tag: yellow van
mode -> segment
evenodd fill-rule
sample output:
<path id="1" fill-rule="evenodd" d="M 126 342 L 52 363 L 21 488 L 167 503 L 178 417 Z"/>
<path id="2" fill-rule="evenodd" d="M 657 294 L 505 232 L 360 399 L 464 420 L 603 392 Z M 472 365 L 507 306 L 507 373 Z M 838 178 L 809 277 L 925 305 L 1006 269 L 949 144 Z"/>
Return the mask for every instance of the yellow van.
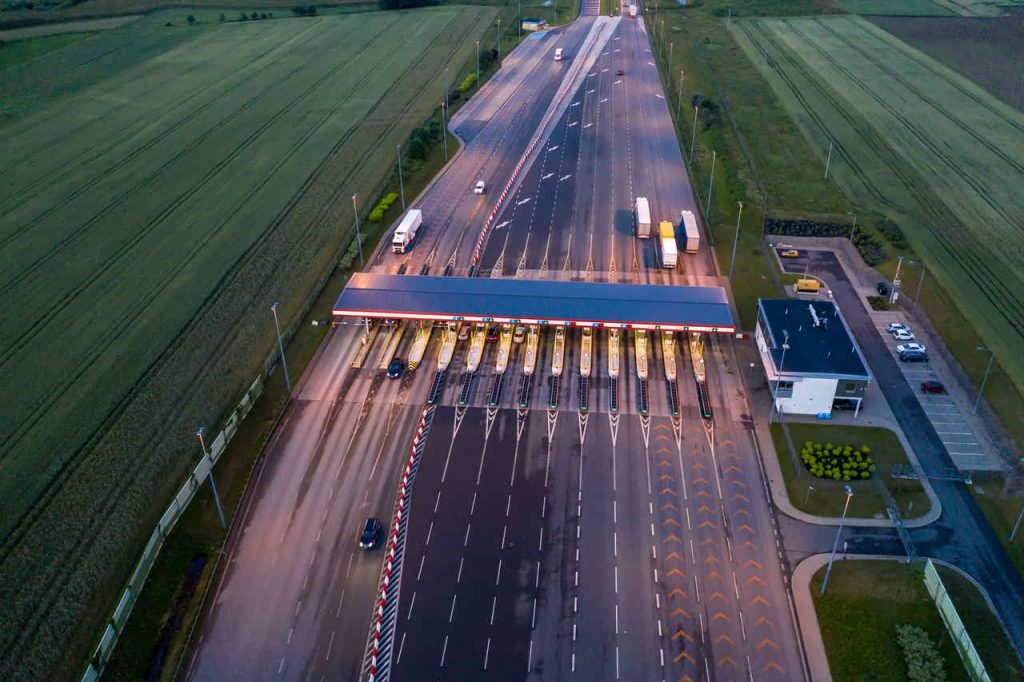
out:
<path id="1" fill-rule="evenodd" d="M 822 286 L 819 280 L 808 278 L 803 278 L 798 280 L 795 286 L 796 291 L 802 293 L 810 293 L 817 294 Z"/>

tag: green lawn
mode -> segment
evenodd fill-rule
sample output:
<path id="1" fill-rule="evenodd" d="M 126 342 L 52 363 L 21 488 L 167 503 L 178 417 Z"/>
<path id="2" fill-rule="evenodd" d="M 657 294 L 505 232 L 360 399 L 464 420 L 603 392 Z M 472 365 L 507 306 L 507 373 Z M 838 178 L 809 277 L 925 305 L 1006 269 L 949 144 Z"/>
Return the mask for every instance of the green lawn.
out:
<path id="1" fill-rule="evenodd" d="M 953 681 L 970 680 L 935 605 L 923 583 L 923 566 L 886 561 L 837 561 L 833 568 L 826 595 L 819 594 L 826 569 L 821 569 L 811 580 L 811 589 L 833 679 L 846 681 L 899 682 L 908 679 L 902 652 L 895 638 L 895 625 L 912 624 L 925 629 L 943 656 L 947 678 Z M 1021 668 L 998 621 L 974 586 L 954 571 L 939 566 L 939 573 L 962 617 L 993 680 L 1020 680 Z"/>
<path id="2" fill-rule="evenodd" d="M 86 32 L 44 36 L 8 42 L 0 41 L 0 69 L 6 68 L 30 61 L 45 54 L 56 51 L 90 37 L 93 34 Z"/>
<path id="3" fill-rule="evenodd" d="M 1018 531 L 1013 543 L 1009 543 L 1009 536 L 1024 504 L 1024 497 L 1008 495 L 1005 490 L 1006 481 L 1002 475 L 980 474 L 974 476 L 973 496 L 1020 573 L 1024 576 L 1024 522 Z"/>
<path id="4" fill-rule="evenodd" d="M 866 481 L 850 482 L 856 494 L 850 499 L 849 517 L 872 518 L 879 514 L 886 518 L 886 497 L 878 487 L 885 485 L 898 503 L 902 514 L 908 518 L 920 516 L 930 510 L 930 501 L 920 483 L 916 481 L 895 480 L 889 477 L 890 465 L 909 463 L 906 454 L 896 435 L 891 430 L 875 427 L 859 427 L 828 424 L 787 423 L 797 454 L 805 441 L 849 445 L 853 447 L 868 446 L 877 468 L 873 478 Z M 781 426 L 777 423 L 772 425 L 773 440 L 791 503 L 798 509 L 819 516 L 837 517 L 841 515 L 846 497 L 843 483 L 816 478 L 802 467 L 795 469 Z M 809 493 L 808 486 L 814 488 Z"/>

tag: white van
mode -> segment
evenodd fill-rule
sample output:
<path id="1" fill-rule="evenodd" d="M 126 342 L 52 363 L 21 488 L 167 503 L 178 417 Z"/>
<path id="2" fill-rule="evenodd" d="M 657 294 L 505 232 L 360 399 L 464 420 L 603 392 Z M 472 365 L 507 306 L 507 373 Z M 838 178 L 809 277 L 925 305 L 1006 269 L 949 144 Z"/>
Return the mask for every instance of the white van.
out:
<path id="1" fill-rule="evenodd" d="M 561 61 L 563 56 L 563 49 L 561 48 L 556 48 L 554 55 L 554 60 L 557 61 Z"/>

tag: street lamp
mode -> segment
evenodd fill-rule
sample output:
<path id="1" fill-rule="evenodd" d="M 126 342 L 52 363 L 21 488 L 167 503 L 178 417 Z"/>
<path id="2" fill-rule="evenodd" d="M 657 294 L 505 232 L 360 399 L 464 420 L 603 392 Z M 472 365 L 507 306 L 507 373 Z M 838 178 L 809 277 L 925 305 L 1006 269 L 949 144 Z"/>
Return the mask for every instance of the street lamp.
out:
<path id="1" fill-rule="evenodd" d="M 361 236 L 359 218 L 357 208 L 357 195 L 355 192 L 352 196 L 352 202 L 355 219 L 355 223 L 357 244 L 360 261 L 360 267 L 363 268 L 364 264 L 363 253 L 361 245 Z"/>
<path id="2" fill-rule="evenodd" d="M 226 523 L 218 493 L 214 479 L 213 464 L 206 448 L 204 439 L 205 427 L 200 426 L 196 434 L 200 442 L 204 458 L 209 465 L 209 477 L 216 507 L 223 528 L 227 530 Z"/>
<path id="3" fill-rule="evenodd" d="M 402 173 L 401 156 L 401 145 L 397 143 L 397 156 L 398 170 L 400 185 L 400 192 L 402 209 L 405 210 L 406 206 L 404 194 L 404 185 Z"/>
<path id="4" fill-rule="evenodd" d="M 737 252 L 738 240 L 740 225 L 740 220 L 742 215 L 743 205 L 742 201 L 737 202 L 739 208 L 738 212 L 734 239 L 734 243 L 730 260 L 729 277 L 730 283 L 733 277 L 735 257 Z"/>
<path id="5" fill-rule="evenodd" d="M 694 152 L 695 138 L 697 123 L 697 118 L 698 114 L 699 104 L 694 106 L 694 118 L 692 131 L 691 136 L 691 143 L 689 157 L 688 163 L 692 165 L 693 156 Z"/>
<path id="6" fill-rule="evenodd" d="M 838 548 L 839 541 L 847 513 L 849 504 L 853 494 L 852 486 L 846 485 L 845 490 L 847 496 L 845 501 L 844 508 L 840 523 L 837 529 L 835 540 L 828 566 L 821 590 L 821 594 L 825 594 L 836 552 Z"/>
<path id="7" fill-rule="evenodd" d="M 894 305 L 898 298 L 901 282 L 899 275 L 904 258 L 903 256 L 899 256 L 896 270 L 893 281 L 893 285 L 889 303 Z"/>
<path id="8" fill-rule="evenodd" d="M 275 302 L 271 308 L 273 314 L 279 349 L 279 352 L 284 373 L 287 387 L 289 394 L 291 394 L 292 389 L 283 346 L 278 317 L 277 310 L 279 303 Z"/>
<path id="9" fill-rule="evenodd" d="M 712 163 L 709 184 L 707 203 L 705 214 L 706 221 L 710 224 L 711 220 L 710 208 L 712 199 L 714 176 L 717 152 L 713 149 Z"/>
<path id="10" fill-rule="evenodd" d="M 808 504 L 810 495 L 814 488 L 810 485 L 807 486 L 807 491 L 805 497 L 805 508 Z"/>
<path id="11" fill-rule="evenodd" d="M 445 161 L 447 162 L 448 158 L 447 149 L 447 133 L 446 110 L 446 106 L 443 101 L 441 105 L 442 111 L 442 135 Z"/>
<path id="12" fill-rule="evenodd" d="M 477 86 L 479 89 L 480 83 L 480 40 L 476 40 L 476 74 Z"/>
<path id="13" fill-rule="evenodd" d="M 680 119 L 681 113 L 681 105 L 683 97 L 683 90 L 684 82 L 685 70 L 680 70 L 679 88 L 677 108 L 677 121 L 681 120 Z"/>
<path id="14" fill-rule="evenodd" d="M 772 405 L 769 414 L 769 424 L 772 423 L 772 418 L 777 405 L 777 396 L 781 379 L 786 351 L 790 348 L 788 341 L 789 334 L 787 330 L 782 330 L 784 341 L 782 345 L 782 352 L 778 369 L 776 373 L 776 382 L 772 397 Z"/>
<path id="15" fill-rule="evenodd" d="M 973 407 L 972 414 L 976 414 L 978 409 L 981 398 L 994 360 L 994 351 L 982 346 L 977 346 L 975 350 L 988 352 L 990 356 L 976 400 Z"/>

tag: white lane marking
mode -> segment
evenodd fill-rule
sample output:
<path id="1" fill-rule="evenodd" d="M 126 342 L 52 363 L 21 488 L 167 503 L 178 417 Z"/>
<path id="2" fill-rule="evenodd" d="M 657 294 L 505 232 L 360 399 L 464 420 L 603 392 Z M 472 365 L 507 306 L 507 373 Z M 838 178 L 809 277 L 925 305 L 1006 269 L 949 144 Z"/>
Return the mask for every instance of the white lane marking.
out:
<path id="1" fill-rule="evenodd" d="M 527 673 L 532 669 L 532 656 L 533 642 L 531 636 L 529 647 L 528 658 L 528 662 Z"/>
<path id="2" fill-rule="evenodd" d="M 583 126 L 584 129 L 591 127 L 594 124 L 590 123 L 588 123 Z"/>
<path id="3" fill-rule="evenodd" d="M 477 494 L 478 493 L 474 492 L 471 504 L 470 513 L 469 511 L 470 516 L 474 513 L 476 500 L 477 498 Z"/>
<path id="4" fill-rule="evenodd" d="M 396 662 L 399 663 L 402 656 L 402 653 L 404 649 L 404 643 L 406 638 L 407 632 L 403 632 L 403 636 L 401 641 L 399 650 Z"/>
<path id="5" fill-rule="evenodd" d="M 486 670 L 487 668 L 489 656 L 489 650 L 491 641 L 491 637 L 488 637 L 486 646 L 484 662 L 483 663 L 483 669 Z"/>
<path id="6" fill-rule="evenodd" d="M 430 541 L 432 533 L 433 524 L 432 520 L 431 523 L 428 529 L 428 534 L 426 539 L 425 546 L 429 546 Z"/>
<path id="7" fill-rule="evenodd" d="M 522 205 L 527 203 L 532 200 L 532 197 L 528 197 L 518 202 L 517 201 L 517 205 Z"/>
<path id="8" fill-rule="evenodd" d="M 619 79 L 615 81 L 614 80 L 613 85 L 622 83 L 622 79 Z"/>
<path id="9" fill-rule="evenodd" d="M 586 94 L 589 94 L 595 92 L 597 91 L 594 89 L 590 89 L 586 91 Z"/>
<path id="10" fill-rule="evenodd" d="M 652 66 L 656 66 L 655 65 L 653 62 L 649 61 L 648 60 L 647 64 Z"/>
<path id="11" fill-rule="evenodd" d="M 567 127 L 573 127 L 577 125 L 578 125 L 578 121 L 573 121 L 575 122 L 569 123 Z"/>
<path id="12" fill-rule="evenodd" d="M 510 224 L 511 220 L 506 220 L 495 226 L 493 229 L 497 230 L 502 228 Z"/>
<path id="13" fill-rule="evenodd" d="M 407 620 L 411 620 L 411 614 L 412 614 L 416 596 L 416 592 L 414 592 L 412 598 L 410 602 L 409 610 L 407 616 Z"/>
<path id="14" fill-rule="evenodd" d="M 454 609 L 456 604 L 457 594 L 453 594 L 453 597 L 451 606 L 449 619 L 449 623 L 453 622 Z"/>
<path id="15" fill-rule="evenodd" d="M 460 562 L 458 571 L 457 576 L 457 583 L 461 583 L 461 574 L 463 569 L 464 563 L 464 557 L 462 557 L 461 559 L 460 557 Z"/>
<path id="16" fill-rule="evenodd" d="M 608 101 L 608 98 L 603 98 L 598 101 L 601 103 L 603 103 Z"/>
<path id="17" fill-rule="evenodd" d="M 278 671 L 278 674 L 281 674 L 283 670 L 285 659 L 283 656 L 280 660 Z"/>
<path id="18" fill-rule="evenodd" d="M 493 625 L 496 609 L 496 595 L 495 595 L 492 600 L 492 607 L 490 621 L 490 625 Z"/>
<path id="19" fill-rule="evenodd" d="M 444 640 L 442 653 L 441 658 L 440 667 L 444 668 L 443 667 L 447 648 L 448 639 L 448 635 L 446 635 Z"/>
<path id="20" fill-rule="evenodd" d="M 495 585 L 497 586 L 500 582 L 500 577 L 501 573 L 502 563 L 503 559 L 499 558 L 499 562 L 497 568 Z"/>
<path id="21" fill-rule="evenodd" d="M 422 557 L 421 555 L 421 560 L 417 575 L 417 581 L 419 581 L 421 576 L 425 561 L 425 553 Z"/>
<path id="22" fill-rule="evenodd" d="M 464 539 L 464 547 L 468 545 L 468 538 L 470 533 L 471 525 L 472 524 L 467 524 L 467 528 Z"/>
<path id="23" fill-rule="evenodd" d="M 656 97 L 660 98 L 661 99 L 665 99 L 663 95 L 659 93 L 656 93 Z"/>
<path id="24" fill-rule="evenodd" d="M 617 566 L 615 566 L 614 569 L 614 584 L 615 592 L 617 595 L 618 591 L 618 575 Z"/>
<path id="25" fill-rule="evenodd" d="M 501 543 L 500 549 L 504 550 L 506 540 L 507 528 L 507 523 L 503 528 L 502 538 Z"/>
<path id="26" fill-rule="evenodd" d="M 558 149 L 559 147 L 559 145 L 554 145 L 556 146 L 549 147 L 547 151 L 552 152 Z"/>
<path id="27" fill-rule="evenodd" d="M 578 106 L 581 103 L 578 101 L 571 103 L 570 107 Z"/>
<path id="28" fill-rule="evenodd" d="M 551 173 L 544 174 L 541 179 L 544 180 L 548 179 L 556 174 L 553 172 L 549 172 Z"/>
<path id="29" fill-rule="evenodd" d="M 332 630 L 331 636 L 328 649 L 325 657 L 325 661 L 329 661 L 332 650 L 336 632 Z M 403 640 L 404 642 L 404 637 Z"/>
<path id="30" fill-rule="evenodd" d="M 610 70 L 607 68 L 603 69 L 602 69 L 601 73 L 604 73 Z"/>
<path id="31" fill-rule="evenodd" d="M 572 173 L 568 174 L 559 178 L 559 182 L 564 181 L 572 177 Z"/>

